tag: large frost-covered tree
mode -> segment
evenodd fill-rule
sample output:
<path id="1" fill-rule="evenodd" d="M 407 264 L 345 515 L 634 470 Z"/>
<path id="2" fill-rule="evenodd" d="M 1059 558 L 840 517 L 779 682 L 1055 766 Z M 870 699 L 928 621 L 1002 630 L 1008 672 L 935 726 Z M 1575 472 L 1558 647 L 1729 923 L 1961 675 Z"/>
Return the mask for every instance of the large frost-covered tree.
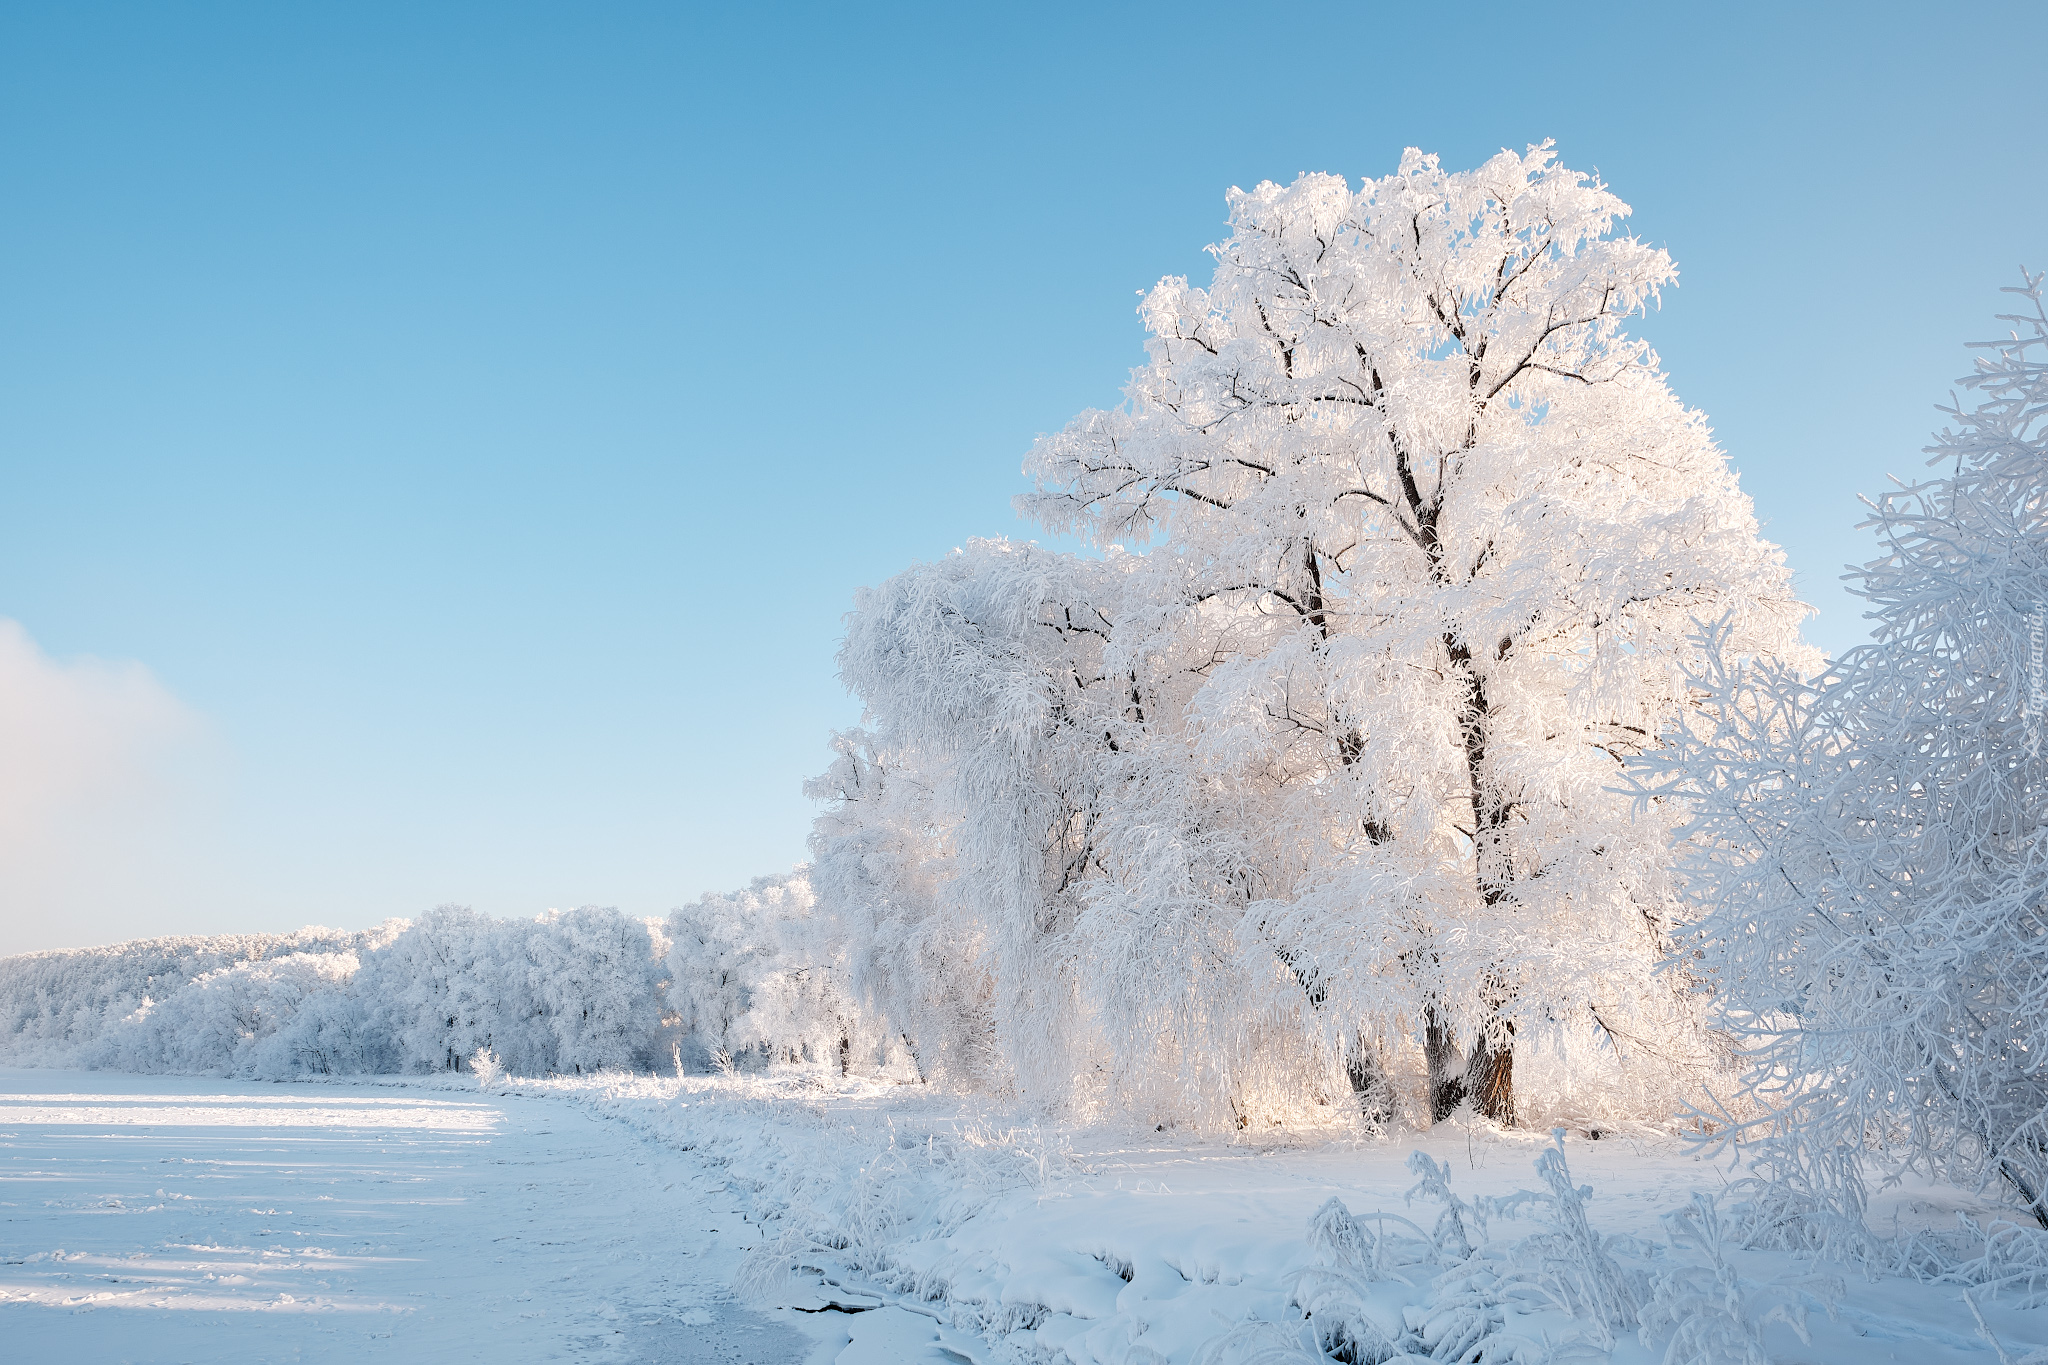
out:
<path id="1" fill-rule="evenodd" d="M 1858 1212 L 1861 1158 L 1874 1150 L 1905 1154 L 1950 1177 L 2004 1179 L 2048 1226 L 2048 924 L 2041 905 L 2048 874 L 2042 758 L 2044 612 L 2048 612 L 2048 328 L 2039 275 L 2014 291 L 2027 303 L 1959 385 L 1975 402 L 1955 404 L 1929 453 L 1947 476 L 1900 488 L 1872 506 L 1883 555 L 1853 576 L 1875 622 L 1873 642 L 1848 653 L 1818 680 L 1747 659 L 1726 641 L 1700 682 L 1713 697 L 1718 727 L 1662 755 L 1653 789 L 1686 791 L 1698 805 L 1696 884 L 1711 910 L 1699 926 L 1701 949 L 1725 998 L 1727 1019 L 1751 1044 L 1748 1094 L 1765 1109 L 1759 1127 L 1783 1174 Z"/>
<path id="2" fill-rule="evenodd" d="M 1165 638 L 1197 635 L 1207 680 L 1189 709 L 1200 752 L 1223 785 L 1253 789 L 1297 846 L 1237 869 L 1245 938 L 1266 941 L 1313 997 L 1340 998 L 1351 1012 L 1419 1023 L 1437 1116 L 1468 1092 L 1485 1114 L 1512 1119 L 1512 1038 L 1523 1028 L 1597 1021 L 1633 1032 L 1670 1014 L 1670 986 L 1652 979 L 1673 915 L 1664 820 L 1610 792 L 1620 766 L 1684 713 L 1692 620 L 1719 616 L 1749 652 L 1795 653 L 1801 608 L 1700 414 L 1682 408 L 1625 322 L 1675 276 L 1667 255 L 1611 230 L 1627 207 L 1542 147 L 1458 174 L 1411 150 L 1395 174 L 1357 189 L 1323 174 L 1232 195 L 1232 226 L 1209 290 L 1167 279 L 1143 308 L 1153 341 L 1119 411 L 1086 413 L 1032 456 L 1042 492 L 1024 501 L 1046 525 L 1112 544 L 1163 540 L 1150 575 L 1162 606 L 1145 637 L 1117 641 L 1117 659 L 1181 661 Z"/>
<path id="3" fill-rule="evenodd" d="M 1165 1065 L 1182 1091 L 1233 1092 L 1280 1038 L 1307 1034 L 1372 1112 L 1386 1113 L 1390 1052 L 1420 1047 L 1434 1116 L 1470 1095 L 1493 1118 L 1514 1118 L 1513 1041 L 1570 1034 L 1656 1049 L 1697 1042 L 1685 977 L 1656 975 L 1674 917 L 1667 818 L 1612 793 L 1623 765 L 1685 716 L 1694 618 L 1719 618 L 1751 653 L 1796 655 L 1801 608 L 1701 416 L 1682 408 L 1625 322 L 1674 277 L 1666 255 L 1611 230 L 1627 207 L 1541 148 L 1457 174 L 1412 151 L 1395 174 L 1357 188 L 1324 174 L 1231 194 L 1231 230 L 1208 290 L 1166 279 L 1144 301 L 1149 356 L 1117 411 L 1088 413 L 1038 446 L 1028 465 L 1040 488 L 1023 505 L 1051 530 L 1082 532 L 1110 552 L 1104 562 L 989 544 L 906 574 L 861 601 L 842 661 L 895 765 L 927 781 L 954 874 L 949 905 L 982 941 L 996 1047 L 1031 1089 L 1090 1074 L 1120 1085 Z"/>
<path id="4" fill-rule="evenodd" d="M 580 1073 L 612 1068 L 645 1068 L 656 1062 L 656 1040 L 662 1019 L 655 1003 L 662 974 L 648 925 L 608 907 L 586 906 L 567 912 L 549 912 L 534 922 L 527 939 L 528 981 L 552 1039 L 549 1070 Z"/>

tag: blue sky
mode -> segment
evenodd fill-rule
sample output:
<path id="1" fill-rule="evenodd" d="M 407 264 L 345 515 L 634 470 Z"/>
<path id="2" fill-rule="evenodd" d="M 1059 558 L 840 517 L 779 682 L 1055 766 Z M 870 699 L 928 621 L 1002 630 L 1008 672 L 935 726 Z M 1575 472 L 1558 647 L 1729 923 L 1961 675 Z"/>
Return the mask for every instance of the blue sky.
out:
<path id="1" fill-rule="evenodd" d="M 2043 33 L 2038 6 L 1714 6 L 1660 15 L 1643 6 L 1314 5 L 997 7 L 10 5 L 0 21 L 0 604 L 40 696 L 77 693 L 76 729 L 133 748 L 96 787 L 62 753 L 0 792 L 0 952 L 168 932 L 363 924 L 453 900 L 504 915 L 597 901 L 644 915 L 800 861 L 828 730 L 858 719 L 831 662 L 854 589 L 978 535 L 1030 535 L 1008 509 L 1031 438 L 1112 401 L 1142 349 L 1135 295 L 1165 273 L 1201 274 L 1228 188 L 1313 170 L 1381 176 L 1414 144 L 1460 167 L 1546 137 L 1636 207 L 1631 229 L 1677 257 L 1682 285 L 1645 324 L 1681 397 L 1706 411 L 1820 615 L 1809 638 L 1838 650 L 1863 634 L 1839 566 L 1868 556 L 1855 495 L 1919 470 L 1934 411 L 2023 263 L 2048 267 L 2048 183 L 2032 100 Z"/>

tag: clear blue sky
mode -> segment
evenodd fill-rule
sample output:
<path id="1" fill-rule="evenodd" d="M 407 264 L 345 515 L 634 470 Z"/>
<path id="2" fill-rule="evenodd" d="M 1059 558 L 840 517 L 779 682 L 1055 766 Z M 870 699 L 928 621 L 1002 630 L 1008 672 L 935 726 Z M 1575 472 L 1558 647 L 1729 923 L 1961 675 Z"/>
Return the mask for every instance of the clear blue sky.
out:
<path id="1" fill-rule="evenodd" d="M 1231 187 L 1313 170 L 1381 176 L 1412 143 L 1460 167 L 1546 137 L 1636 207 L 1633 229 L 1677 257 L 1682 285 L 1645 325 L 1680 395 L 1707 412 L 1820 616 L 1810 638 L 1839 650 L 1863 633 L 1835 575 L 1867 551 L 1854 495 L 1919 470 L 1934 411 L 2021 264 L 2048 266 L 2039 6 L 1301 5 L 1259 6 L 9 5 L 0 28 L 0 607 L 60 666 L 86 656 L 139 662 L 203 724 L 194 752 L 154 778 L 155 816 L 79 810 L 68 864 L 0 887 L 0 952 L 161 932 L 362 924 L 453 900 L 505 915 L 596 901 L 645 915 L 800 861 L 827 732 L 858 718 L 831 661 L 854 589 L 981 534 L 1029 535 L 1008 510 L 1029 442 L 1084 407 L 1110 404 L 1142 349 L 1135 294 L 1166 273 L 1201 274 Z"/>

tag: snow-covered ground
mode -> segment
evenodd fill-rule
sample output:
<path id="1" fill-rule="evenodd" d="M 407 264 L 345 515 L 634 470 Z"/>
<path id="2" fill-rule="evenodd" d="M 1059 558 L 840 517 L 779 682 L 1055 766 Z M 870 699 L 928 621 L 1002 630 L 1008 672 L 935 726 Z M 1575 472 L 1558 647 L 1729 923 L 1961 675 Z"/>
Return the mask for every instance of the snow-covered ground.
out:
<path id="1" fill-rule="evenodd" d="M 27 1362 L 532 1361 L 795 1362 L 834 1355 L 831 1328 L 791 1329 L 792 1312 L 736 1306 L 726 1286 L 754 1236 L 705 1164 L 563 1100 L 374 1084 L 274 1085 L 94 1072 L 0 1071 L 0 1359 Z"/>
<path id="2" fill-rule="evenodd" d="M 1309 1220 L 1334 1197 L 1382 1242 L 1383 1269 L 1355 1296 L 1358 1313 L 1415 1342 L 1456 1298 L 1429 1268 L 1403 1262 L 1403 1217 L 1429 1229 L 1439 1210 L 1407 1199 L 1411 1148 L 1440 1160 L 1465 1199 L 1541 1187 L 1531 1168 L 1544 1140 L 1449 1128 L 1399 1141 L 1201 1138 L 1100 1129 L 1051 1132 L 922 1088 L 783 1078 L 504 1082 L 489 1092 L 425 1082 L 262 1084 L 53 1071 L 2 1071 L 0 1077 L 0 1335 L 6 1358 L 110 1361 L 461 1360 L 724 1361 L 752 1365 L 1043 1360 L 1128 1365 L 1245 1358 L 1254 1320 L 1268 1348 L 1307 1341 L 1292 1302 L 1332 1258 L 1309 1238 Z M 1761 1337 L 1776 1362 L 1998 1362 L 1955 1286 L 1865 1276 L 1778 1253 L 1733 1251 L 1756 1318 L 1772 1303 L 1807 1304 L 1812 1342 L 1773 1322 Z M 1657 1217 L 1722 1182 L 1722 1171 L 1658 1140 L 1566 1138 L 1572 1179 L 1597 1191 L 1586 1210 L 1596 1230 L 1659 1241 L 1649 1265 L 1686 1265 Z M 1494 1359 L 1535 1359 L 1588 1335 L 1532 1293 L 1493 1293 Z M 2048 1313 L 2009 1292 L 1983 1306 L 2012 1360 L 2048 1342 Z M 1933 1225 L 1994 1211 L 1953 1191 L 1896 1190 L 1876 1216 Z M 1665 1358 L 1629 1331 L 1591 1358 L 1632 1364 Z M 1512 1248 L 1540 1224 L 1496 1216 L 1493 1241 Z M 1516 1262 L 1505 1253 L 1493 1268 L 1510 1285 Z"/>
<path id="3" fill-rule="evenodd" d="M 1369 1273 L 1358 1305 L 1390 1339 L 1452 1320 L 1460 1279 L 1401 1260 L 1400 1237 L 1434 1229 L 1438 1206 L 1405 1195 L 1418 1183 L 1406 1160 L 1417 1149 L 1449 1169 L 1451 1190 L 1468 1200 L 1544 1187 L 1532 1167 L 1550 1138 L 1451 1125 L 1385 1140 L 1240 1135 L 1234 1140 L 1106 1129 L 1057 1132 L 1006 1125 L 1004 1115 L 910 1087 L 833 1085 L 787 1078 L 628 1083 L 591 1098 L 598 1109 L 721 1165 L 773 1247 L 836 1287 L 924 1303 L 1014 1354 L 985 1357 L 1115 1365 L 1247 1360 L 1258 1343 L 1308 1342 L 1292 1300 L 1334 1283 L 1307 1271 L 1334 1261 L 1311 1241 L 1310 1219 L 1333 1198 L 1384 1239 L 1385 1272 Z M 1760 1321 L 1777 1305 L 1807 1309 L 1808 1343 L 1784 1321 L 1759 1323 L 1772 1361 L 1835 1365 L 1890 1361 L 1995 1363 L 1958 1286 L 1865 1274 L 1783 1253 L 1727 1249 L 1728 1264 L 1743 1278 L 1743 1314 Z M 1630 1264 L 1665 1274 L 1690 1266 L 1712 1276 L 1707 1255 L 1669 1242 L 1664 1215 L 1687 1205 L 1693 1190 L 1721 1191 L 1729 1173 L 1664 1138 L 1567 1136 L 1571 1180 L 1596 1191 L 1586 1209 L 1595 1235 L 1630 1234 L 1648 1243 Z M 1541 1302 L 1557 1284 L 1527 1273 L 1542 1218 L 1495 1216 L 1488 1295 L 1508 1306 L 1492 1311 L 1490 1361 L 1592 1359 L 1632 1364 L 1665 1360 L 1668 1332 L 1643 1345 L 1632 1328 L 1596 1350 L 1601 1333 Z M 1955 1228 L 1958 1211 L 1986 1221 L 2008 1212 L 1958 1190 L 1904 1186 L 1875 1201 L 1872 1221 L 1888 1228 Z M 2048 1342 L 2048 1313 L 2015 1293 L 1978 1294 L 1985 1317 L 2014 1360 Z M 1249 1319 L 1283 1325 L 1262 1337 L 1244 1330 Z M 1234 1329 L 1243 1351 L 1223 1350 Z"/>

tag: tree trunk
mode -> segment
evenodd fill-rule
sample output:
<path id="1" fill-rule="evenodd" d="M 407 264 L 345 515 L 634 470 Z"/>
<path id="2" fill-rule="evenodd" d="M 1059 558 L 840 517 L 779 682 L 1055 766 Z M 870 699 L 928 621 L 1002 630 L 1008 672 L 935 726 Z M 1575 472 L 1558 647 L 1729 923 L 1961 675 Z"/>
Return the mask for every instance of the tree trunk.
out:
<path id="1" fill-rule="evenodd" d="M 1506 846 L 1509 804 L 1485 791 L 1482 771 L 1487 749 L 1490 702 L 1482 679 L 1475 670 L 1469 645 L 1459 638 L 1447 635 L 1443 640 L 1452 665 L 1462 670 L 1468 693 L 1461 728 L 1473 818 L 1473 866 L 1480 899 L 1488 911 L 1496 911 L 1506 902 L 1511 863 Z M 1504 983 L 1490 983 L 1483 999 L 1487 1011 L 1466 1067 L 1459 1097 L 1470 1095 L 1483 1115 L 1504 1126 L 1514 1126 L 1512 1023 L 1502 1018 L 1503 1008 L 1512 998 Z M 1505 659 L 1512 642 L 1504 637 L 1496 650 L 1496 660 Z"/>
<path id="2" fill-rule="evenodd" d="M 1424 1008 L 1424 1047 L 1427 1068 L 1431 1123 L 1440 1122 L 1449 1117 L 1465 1099 L 1466 1083 L 1464 1074 L 1452 1074 L 1454 1068 L 1461 1060 L 1453 1028 L 1432 1003 Z"/>
<path id="3" fill-rule="evenodd" d="M 1394 1090 L 1378 1051 L 1362 1034 L 1354 1033 L 1350 1039 L 1342 1044 L 1343 1062 L 1348 1082 L 1362 1117 L 1375 1126 L 1383 1127 L 1392 1120 L 1394 1113 Z M 1298 965 L 1298 957 L 1293 950 L 1282 947 L 1274 951 L 1300 988 L 1311 1011 L 1320 1014 L 1327 1002 L 1327 992 L 1321 981 Z"/>
<path id="4" fill-rule="evenodd" d="M 1377 1047 L 1362 1036 L 1355 1034 L 1346 1050 L 1345 1065 L 1347 1077 L 1362 1118 L 1374 1128 L 1383 1128 L 1393 1121 L 1395 1110 L 1395 1092 Z"/>
<path id="5" fill-rule="evenodd" d="M 1499 1027 L 1503 1036 L 1495 1040 L 1483 1032 L 1475 1044 L 1466 1068 L 1464 1082 L 1478 1112 L 1502 1126 L 1514 1126 L 1516 1120 L 1513 1081 L 1512 1022 L 1500 1021 Z"/>
<path id="6" fill-rule="evenodd" d="M 908 1037 L 907 1032 L 899 1032 L 899 1037 L 911 1060 L 920 1085 L 927 1084 L 927 1075 L 915 1043 Z"/>

